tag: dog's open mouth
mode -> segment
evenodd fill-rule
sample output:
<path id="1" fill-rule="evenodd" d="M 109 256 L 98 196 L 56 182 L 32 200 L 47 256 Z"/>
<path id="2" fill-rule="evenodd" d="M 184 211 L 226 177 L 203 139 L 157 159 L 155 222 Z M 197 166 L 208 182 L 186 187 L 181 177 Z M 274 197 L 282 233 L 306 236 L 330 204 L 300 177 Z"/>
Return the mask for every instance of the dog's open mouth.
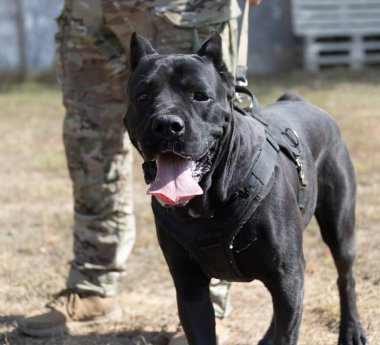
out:
<path id="1" fill-rule="evenodd" d="M 166 205 L 174 205 L 183 204 L 187 202 L 197 195 L 202 195 L 203 191 L 198 183 L 203 176 L 211 169 L 211 153 L 209 152 L 197 162 L 173 153 L 162 153 L 156 158 L 157 171 L 156 175 L 147 192 L 147 194 L 155 196 L 160 202 Z"/>

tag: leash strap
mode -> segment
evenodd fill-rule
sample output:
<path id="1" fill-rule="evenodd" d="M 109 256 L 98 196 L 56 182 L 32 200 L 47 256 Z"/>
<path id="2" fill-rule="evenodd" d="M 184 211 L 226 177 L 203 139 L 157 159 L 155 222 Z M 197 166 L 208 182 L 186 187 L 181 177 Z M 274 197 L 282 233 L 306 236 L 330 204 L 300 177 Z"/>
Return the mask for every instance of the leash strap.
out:
<path id="1" fill-rule="evenodd" d="M 243 17 L 240 32 L 238 52 L 237 61 L 236 73 L 235 78 L 235 97 L 234 101 L 242 107 L 248 108 L 251 112 L 255 113 L 259 113 L 260 109 L 259 103 L 258 103 L 256 98 L 254 97 L 246 87 L 248 86 L 247 69 L 248 50 L 249 34 L 249 8 L 250 10 L 249 0 L 246 0 L 244 6 Z"/>
<path id="2" fill-rule="evenodd" d="M 236 77 L 236 81 L 237 85 L 242 86 L 248 86 L 247 73 L 247 66 L 248 48 L 249 34 L 248 36 L 249 30 L 249 0 L 246 0 L 245 3 L 242 22 L 241 27 L 239 40 L 239 44 L 237 60 Z"/>

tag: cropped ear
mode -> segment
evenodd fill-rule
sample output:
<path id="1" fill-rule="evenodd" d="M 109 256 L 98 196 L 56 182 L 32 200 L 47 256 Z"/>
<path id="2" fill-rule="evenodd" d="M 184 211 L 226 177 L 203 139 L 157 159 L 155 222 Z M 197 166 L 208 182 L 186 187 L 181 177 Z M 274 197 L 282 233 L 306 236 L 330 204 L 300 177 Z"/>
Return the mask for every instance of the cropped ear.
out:
<path id="1" fill-rule="evenodd" d="M 218 71 L 223 64 L 222 41 L 221 37 L 218 32 L 214 31 L 213 32 L 211 36 L 202 46 L 198 51 L 197 54 L 198 55 L 202 57 L 205 56 L 209 57 Z"/>
<path id="2" fill-rule="evenodd" d="M 155 50 L 147 39 L 141 36 L 140 36 L 135 32 L 134 32 L 131 37 L 130 46 L 130 64 L 133 72 L 135 70 L 141 59 L 147 56 L 148 55 L 157 54 L 157 51 Z"/>
<path id="3" fill-rule="evenodd" d="M 214 31 L 211 36 L 202 46 L 196 54 L 202 57 L 208 57 L 212 62 L 225 84 L 227 91 L 228 98 L 231 99 L 233 98 L 235 90 L 235 81 L 233 76 L 228 70 L 226 65 L 223 60 L 222 41 L 221 37 L 218 32 Z"/>

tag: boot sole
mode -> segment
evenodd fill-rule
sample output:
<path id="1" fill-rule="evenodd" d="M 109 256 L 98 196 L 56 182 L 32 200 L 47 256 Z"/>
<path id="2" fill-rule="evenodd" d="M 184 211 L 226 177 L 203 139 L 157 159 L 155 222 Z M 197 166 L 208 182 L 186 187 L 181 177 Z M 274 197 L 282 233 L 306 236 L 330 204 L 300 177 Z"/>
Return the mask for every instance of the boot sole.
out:
<path id="1" fill-rule="evenodd" d="M 82 328 L 89 326 L 119 321 L 122 317 L 122 311 L 119 307 L 112 312 L 104 316 L 98 317 L 91 320 L 85 321 L 72 321 L 60 326 L 51 328 L 41 329 L 34 329 L 28 328 L 20 319 L 18 322 L 18 329 L 23 333 L 30 336 L 37 337 L 48 337 L 56 335 L 65 334 L 69 334 L 73 331 L 76 331 Z"/>

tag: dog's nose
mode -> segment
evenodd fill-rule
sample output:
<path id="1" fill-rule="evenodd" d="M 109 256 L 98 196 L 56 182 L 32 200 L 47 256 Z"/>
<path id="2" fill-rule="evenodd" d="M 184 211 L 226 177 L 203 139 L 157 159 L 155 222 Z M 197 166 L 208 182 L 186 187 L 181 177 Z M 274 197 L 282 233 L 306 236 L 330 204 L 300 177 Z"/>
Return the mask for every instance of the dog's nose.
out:
<path id="1" fill-rule="evenodd" d="M 153 121 L 152 126 L 153 133 L 159 136 L 177 136 L 181 135 L 184 131 L 185 130 L 185 126 L 184 122 L 180 117 L 173 115 L 162 115 L 157 118 Z"/>

